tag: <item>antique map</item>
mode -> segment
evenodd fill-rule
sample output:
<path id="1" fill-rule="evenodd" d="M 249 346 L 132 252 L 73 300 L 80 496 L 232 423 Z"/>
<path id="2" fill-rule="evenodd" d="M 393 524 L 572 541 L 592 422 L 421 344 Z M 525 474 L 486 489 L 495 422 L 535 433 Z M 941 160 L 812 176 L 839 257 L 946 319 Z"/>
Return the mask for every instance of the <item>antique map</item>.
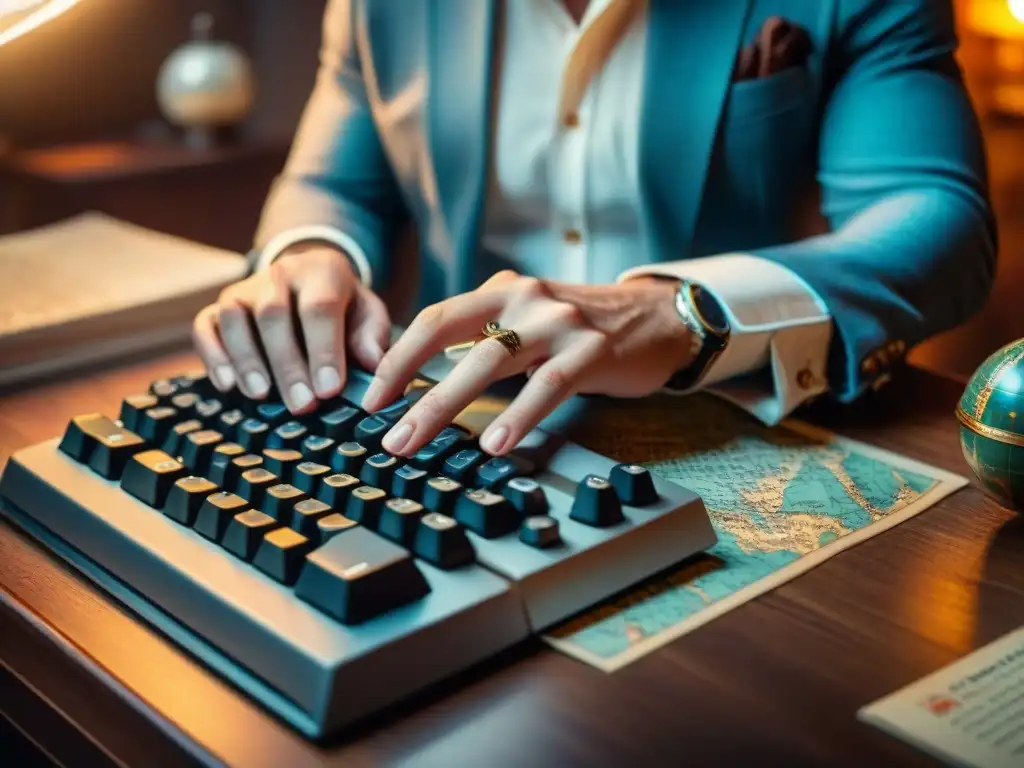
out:
<path id="1" fill-rule="evenodd" d="M 795 421 L 773 429 L 765 428 L 726 403 L 702 401 L 699 413 L 695 413 L 692 451 L 686 445 L 677 458 L 646 464 L 652 470 L 693 490 L 703 498 L 718 536 L 718 543 L 702 557 L 625 595 L 589 611 L 547 634 L 543 639 L 558 650 L 606 671 L 616 670 L 747 601 L 778 586 L 841 551 L 912 517 L 968 483 L 965 478 Z"/>

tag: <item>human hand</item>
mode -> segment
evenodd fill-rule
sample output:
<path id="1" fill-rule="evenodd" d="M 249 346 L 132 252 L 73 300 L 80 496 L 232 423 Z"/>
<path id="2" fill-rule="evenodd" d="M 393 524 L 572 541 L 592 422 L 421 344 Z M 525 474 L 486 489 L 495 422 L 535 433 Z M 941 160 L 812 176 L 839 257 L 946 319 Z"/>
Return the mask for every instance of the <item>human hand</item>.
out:
<path id="1" fill-rule="evenodd" d="M 287 250 L 267 268 L 224 289 L 217 301 L 199 312 L 193 325 L 193 341 L 216 389 L 225 392 L 237 386 L 246 397 L 261 399 L 267 396 L 273 379 L 288 409 L 297 415 L 315 409 L 316 400 L 336 396 L 344 387 L 347 375 L 346 350 L 367 370 L 375 370 L 390 339 L 390 318 L 384 303 L 368 288 L 362 285 L 348 260 L 339 250 L 320 244 L 300 244 Z M 297 332 L 301 329 L 306 349 L 300 349 Z M 266 356 L 260 353 L 260 341 Z"/>
<path id="2" fill-rule="evenodd" d="M 411 456 L 496 380 L 530 371 L 528 382 L 509 406 L 481 435 L 480 446 L 491 455 L 504 455 L 561 402 L 576 393 L 604 394 L 621 397 L 645 396 L 663 387 L 672 374 L 690 362 L 690 333 L 675 312 L 673 300 L 677 282 L 644 277 L 615 285 L 568 285 L 501 272 L 475 291 L 446 300 L 423 310 L 377 366 L 375 378 L 362 401 L 365 410 L 374 411 L 398 398 L 426 360 L 453 344 L 479 337 L 482 326 L 492 320 L 518 334 L 522 349 L 514 356 L 496 340 L 487 338 L 476 344 L 447 376 L 419 399 L 385 437 L 383 447 L 394 455 Z"/>

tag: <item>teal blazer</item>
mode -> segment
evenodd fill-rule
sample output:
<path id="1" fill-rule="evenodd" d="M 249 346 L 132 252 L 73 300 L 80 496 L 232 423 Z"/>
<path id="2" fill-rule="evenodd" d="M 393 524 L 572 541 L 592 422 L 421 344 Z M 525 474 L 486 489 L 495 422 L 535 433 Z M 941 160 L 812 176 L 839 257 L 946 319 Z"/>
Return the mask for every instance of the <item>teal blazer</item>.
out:
<path id="1" fill-rule="evenodd" d="M 853 400 L 917 343 L 966 320 L 986 299 L 995 271 L 996 239 L 979 128 L 954 59 L 955 39 L 951 7 L 940 0 L 650 0 L 640 141 L 640 174 L 649 251 L 620 267 L 743 251 L 778 262 L 802 277 L 826 303 L 836 326 L 828 363 L 831 388 L 842 400 Z M 499 1 L 490 0 L 331 0 L 325 16 L 321 70 L 286 167 L 270 194 L 256 241 L 256 250 L 282 230 L 310 224 L 335 226 L 357 241 L 369 259 L 377 291 L 413 270 L 418 277 L 417 307 L 469 290 L 500 265 L 479 249 L 492 129 L 490 74 Z M 814 49 L 807 64 L 763 79 L 734 82 L 731 75 L 737 55 L 770 16 L 781 16 L 809 31 Z M 411 255 L 396 248 L 396 239 L 409 223 L 416 229 L 419 246 Z M 820 214 L 818 228 L 807 227 L 807 212 Z"/>

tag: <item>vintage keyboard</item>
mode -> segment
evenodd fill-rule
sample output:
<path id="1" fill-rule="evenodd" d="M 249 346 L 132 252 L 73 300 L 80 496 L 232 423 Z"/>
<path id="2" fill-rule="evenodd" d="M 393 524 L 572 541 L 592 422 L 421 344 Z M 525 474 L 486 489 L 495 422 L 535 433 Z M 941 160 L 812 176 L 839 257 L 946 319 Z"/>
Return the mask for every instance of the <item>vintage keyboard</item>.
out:
<path id="1" fill-rule="evenodd" d="M 309 737 L 320 738 L 498 652 L 714 544 L 715 535 L 699 496 L 638 466 L 618 464 L 546 430 L 534 430 L 507 459 L 482 455 L 470 431 L 453 424 L 407 463 L 381 452 L 380 440 L 422 389 L 372 415 L 358 409 L 370 375 L 354 370 L 343 394 L 310 416 L 294 419 L 280 403 L 222 396 L 201 376 L 189 375 L 153 382 L 148 392 L 126 396 L 116 420 L 98 413 L 72 417 L 62 436 L 15 453 L 0 480 L 0 507 L 6 515 L 162 632 Z"/>

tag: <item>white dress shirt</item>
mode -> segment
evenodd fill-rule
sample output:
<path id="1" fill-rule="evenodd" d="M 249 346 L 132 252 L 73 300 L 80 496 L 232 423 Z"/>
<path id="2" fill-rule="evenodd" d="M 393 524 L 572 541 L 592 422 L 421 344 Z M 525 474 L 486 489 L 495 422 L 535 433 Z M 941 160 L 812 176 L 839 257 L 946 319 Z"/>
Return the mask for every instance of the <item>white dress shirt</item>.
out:
<path id="1" fill-rule="evenodd" d="M 583 283 L 612 283 L 646 274 L 696 280 L 721 303 L 732 326 L 730 343 L 700 385 L 743 407 L 766 424 L 775 424 L 808 398 L 826 391 L 825 365 L 832 331 L 830 317 L 819 297 L 792 272 L 770 261 L 740 253 L 654 264 L 617 273 L 618 253 L 643 253 L 646 248 L 641 223 L 638 174 L 640 102 L 643 90 L 646 19 L 638 13 L 621 34 L 609 31 L 616 4 L 631 0 L 591 0 L 579 25 L 570 17 L 561 0 L 520 0 L 506 4 L 491 187 L 485 208 L 483 246 L 522 272 L 557 281 Z M 370 265 L 352 238 L 328 227 L 304 227 L 280 233 L 267 244 L 260 261 L 264 266 L 297 241 L 318 240 L 336 244 L 351 256 L 364 283 L 370 284 Z M 741 375 L 770 368 L 770 377 L 746 377 Z"/>

